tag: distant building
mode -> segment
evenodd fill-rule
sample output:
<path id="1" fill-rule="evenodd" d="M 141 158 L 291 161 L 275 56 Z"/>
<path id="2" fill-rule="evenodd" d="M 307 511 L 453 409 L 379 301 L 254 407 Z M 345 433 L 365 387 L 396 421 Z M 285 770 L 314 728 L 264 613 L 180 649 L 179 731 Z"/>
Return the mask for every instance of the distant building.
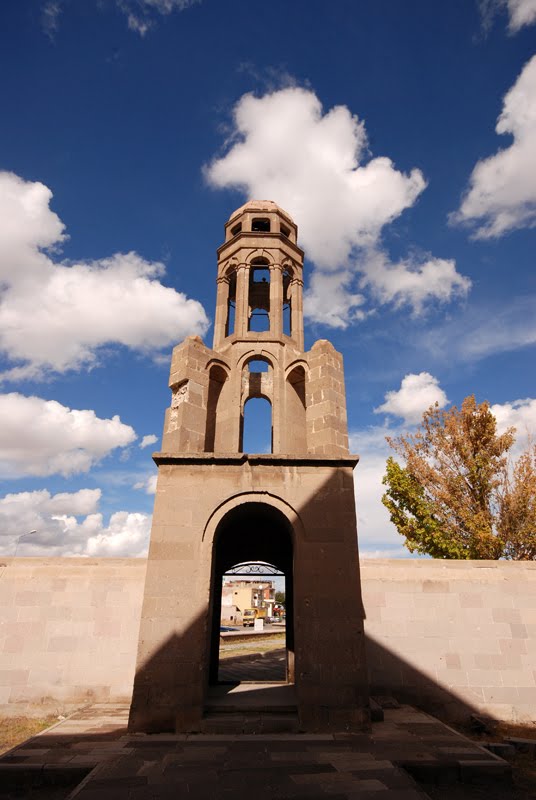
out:
<path id="1" fill-rule="evenodd" d="M 274 581 L 268 580 L 253 581 L 249 580 L 234 580 L 223 583 L 222 590 L 221 622 L 231 622 L 241 624 L 243 611 L 247 608 L 261 608 L 266 609 L 266 617 L 274 617 L 275 593 Z"/>

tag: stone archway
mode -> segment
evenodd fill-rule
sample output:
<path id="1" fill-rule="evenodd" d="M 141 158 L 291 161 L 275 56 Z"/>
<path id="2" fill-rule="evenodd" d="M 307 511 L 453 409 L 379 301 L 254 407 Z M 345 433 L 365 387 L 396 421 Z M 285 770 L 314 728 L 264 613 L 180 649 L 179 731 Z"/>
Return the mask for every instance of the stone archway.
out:
<path id="1" fill-rule="evenodd" d="M 211 625 L 209 667 L 209 681 L 212 685 L 218 682 L 219 635 L 221 608 L 221 584 L 224 573 L 234 565 L 246 561 L 260 561 L 272 564 L 285 575 L 286 606 L 286 622 L 287 682 L 292 683 L 294 679 L 294 616 L 293 593 L 293 528 L 286 515 L 272 504 L 255 500 L 250 500 L 234 506 L 223 515 L 217 524 L 214 535 L 210 606 L 211 612 Z"/>

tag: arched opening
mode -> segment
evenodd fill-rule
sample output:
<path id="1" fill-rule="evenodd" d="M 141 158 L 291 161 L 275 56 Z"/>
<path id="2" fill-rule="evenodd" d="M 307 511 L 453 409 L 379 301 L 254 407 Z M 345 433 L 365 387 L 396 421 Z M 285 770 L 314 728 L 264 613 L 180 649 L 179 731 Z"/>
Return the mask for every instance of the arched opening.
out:
<path id="1" fill-rule="evenodd" d="M 247 360 L 245 366 L 249 370 L 250 376 L 259 373 L 264 373 L 269 372 L 272 366 L 271 362 L 267 358 L 263 356 L 253 356 Z M 251 376 L 250 378 L 250 384 L 251 382 Z"/>
<path id="2" fill-rule="evenodd" d="M 273 453 L 273 445 L 272 407 L 270 401 L 264 397 L 251 397 L 245 401 L 242 418 L 240 452 L 251 453 Z"/>
<path id="3" fill-rule="evenodd" d="M 214 452 L 217 422 L 217 408 L 220 395 L 227 377 L 225 370 L 221 366 L 213 365 L 210 370 L 209 377 L 205 439 L 205 443 L 204 448 L 205 452 Z"/>
<path id="4" fill-rule="evenodd" d="M 239 451 L 249 453 L 273 453 L 273 427 L 271 398 L 273 380 L 272 365 L 266 357 L 259 355 L 254 355 L 249 358 L 243 366 L 242 377 L 242 389 L 243 405 L 240 423 Z"/>
<path id="5" fill-rule="evenodd" d="M 252 229 L 251 227 L 252 232 L 270 232 L 271 228 L 270 219 L 266 218 L 254 218 L 252 221 Z"/>
<path id="6" fill-rule="evenodd" d="M 270 330 L 270 272 L 268 262 L 262 258 L 257 258 L 251 263 L 249 274 L 249 311 L 248 330 L 252 332 L 265 332 Z"/>
<path id="7" fill-rule="evenodd" d="M 229 511 L 219 523 L 215 533 L 211 590 L 212 622 L 209 677 L 211 685 L 229 681 L 235 683 L 257 681 L 259 673 L 253 664 L 245 659 L 236 659 L 233 666 L 220 657 L 220 644 L 222 620 L 222 588 L 224 576 L 230 575 L 236 585 L 251 582 L 252 587 L 231 588 L 231 592 L 240 592 L 238 606 L 243 621 L 244 611 L 265 608 L 272 592 L 281 591 L 276 585 L 281 586 L 284 578 L 285 600 L 284 604 L 285 619 L 273 624 L 278 627 L 273 635 L 284 633 L 280 638 L 280 647 L 273 648 L 280 653 L 273 659 L 271 672 L 260 678 L 261 682 L 294 682 L 293 566 L 292 526 L 283 513 L 267 503 L 247 502 Z M 236 570 L 237 565 L 259 565 L 259 571 L 248 581 Z M 252 631 L 252 642 L 261 631 L 237 625 L 241 631 Z M 277 574 L 273 576 L 265 574 L 268 569 L 275 570 Z M 241 606 L 247 601 L 251 603 L 249 609 Z M 254 666 L 252 674 L 247 672 L 250 666 Z"/>
<path id="8" fill-rule="evenodd" d="M 286 268 L 283 272 L 283 333 L 288 336 L 292 336 L 292 296 L 291 285 L 292 275 Z"/>
<path id="9" fill-rule="evenodd" d="M 306 401 L 305 380 L 306 379 L 304 366 L 298 365 L 287 375 L 286 392 L 286 413 L 287 429 L 289 437 L 288 444 L 288 451 L 292 453 L 307 453 L 307 447 Z"/>
<path id="10" fill-rule="evenodd" d="M 233 271 L 229 276 L 229 287 L 227 305 L 227 313 L 225 329 L 225 337 L 229 336 L 233 334 L 235 330 L 236 302 L 236 271 Z"/>

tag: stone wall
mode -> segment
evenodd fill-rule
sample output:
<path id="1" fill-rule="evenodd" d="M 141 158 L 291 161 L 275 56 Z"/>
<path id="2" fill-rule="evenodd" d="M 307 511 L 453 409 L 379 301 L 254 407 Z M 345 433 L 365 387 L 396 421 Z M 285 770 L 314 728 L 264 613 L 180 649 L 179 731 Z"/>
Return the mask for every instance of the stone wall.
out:
<path id="1" fill-rule="evenodd" d="M 364 560 L 360 563 L 365 610 L 369 668 L 373 693 L 390 694 L 433 710 L 440 706 L 456 717 L 477 709 L 505 719 L 522 720 L 535 719 L 536 697 L 536 563 L 435 561 L 429 560 Z M 71 559 L 5 558 L 0 560 L 0 707 L 15 713 L 52 706 L 58 713 L 89 702 L 128 701 L 132 688 L 146 561 L 139 559 Z"/>
<path id="2" fill-rule="evenodd" d="M 25 558 L 0 558 L 0 706 L 5 713 L 38 712 L 41 707 L 60 712 L 92 702 L 128 701 L 132 690 L 146 562 L 141 559 Z"/>
<path id="3" fill-rule="evenodd" d="M 390 694 L 433 710 L 441 706 L 452 718 L 465 716 L 476 709 L 502 719 L 525 721 L 536 719 L 536 562 L 415 560 L 365 560 L 361 561 L 361 569 L 371 693 Z"/>

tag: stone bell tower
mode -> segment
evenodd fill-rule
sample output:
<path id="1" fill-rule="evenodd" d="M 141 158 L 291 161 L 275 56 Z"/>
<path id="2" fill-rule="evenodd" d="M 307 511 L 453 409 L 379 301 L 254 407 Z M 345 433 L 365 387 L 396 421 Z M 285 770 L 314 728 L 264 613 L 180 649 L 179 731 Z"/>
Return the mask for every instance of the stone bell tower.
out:
<path id="1" fill-rule="evenodd" d="M 250 201 L 233 213 L 225 226 L 225 241 L 218 250 L 217 299 L 212 350 L 195 335 L 174 348 L 170 373 L 171 405 L 166 412 L 161 452 L 153 455 L 159 470 L 141 622 L 137 666 L 129 725 L 131 731 L 200 731 L 210 684 L 217 681 L 222 574 L 235 564 L 249 560 L 267 562 L 285 573 L 287 601 L 287 682 L 294 684 L 300 723 L 304 731 L 360 729 L 369 719 L 353 476 L 358 457 L 349 455 L 342 357 L 327 340 L 317 341 L 308 353 L 303 350 L 303 252 L 297 244 L 297 227 L 290 216 L 272 201 Z M 269 401 L 272 413 L 271 453 L 243 453 L 244 414 L 248 401 L 259 396 Z"/>

